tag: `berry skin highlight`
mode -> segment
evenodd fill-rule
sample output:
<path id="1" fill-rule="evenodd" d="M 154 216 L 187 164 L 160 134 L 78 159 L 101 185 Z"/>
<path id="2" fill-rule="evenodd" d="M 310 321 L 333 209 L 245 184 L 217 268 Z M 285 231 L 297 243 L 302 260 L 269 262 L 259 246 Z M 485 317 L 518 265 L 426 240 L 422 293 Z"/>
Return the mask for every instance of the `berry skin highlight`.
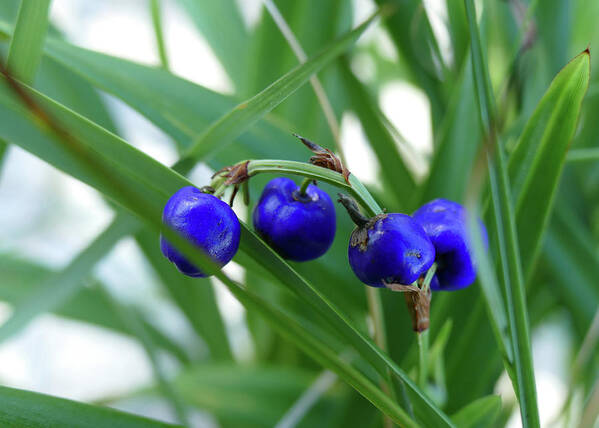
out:
<path id="1" fill-rule="evenodd" d="M 179 233 L 185 238 L 200 248 L 220 267 L 226 265 L 233 257 L 238 250 L 240 239 L 240 224 L 233 210 L 224 202 L 210 194 L 204 193 L 191 185 L 180 189 L 168 200 L 163 211 L 163 223 Z M 191 263 L 167 241 L 161 236 L 160 245 L 163 255 L 176 266 L 179 271 L 191 277 L 208 277 L 202 270 Z"/>
<path id="2" fill-rule="evenodd" d="M 279 177 L 270 181 L 265 187 L 260 199 L 253 212 L 253 223 L 256 231 L 280 256 L 286 259 L 296 261 L 306 261 L 315 259 L 323 255 L 330 247 L 334 239 L 336 228 L 335 208 L 331 199 L 326 192 L 311 184 L 307 186 L 305 194 L 301 194 L 300 188 L 290 178 Z"/>

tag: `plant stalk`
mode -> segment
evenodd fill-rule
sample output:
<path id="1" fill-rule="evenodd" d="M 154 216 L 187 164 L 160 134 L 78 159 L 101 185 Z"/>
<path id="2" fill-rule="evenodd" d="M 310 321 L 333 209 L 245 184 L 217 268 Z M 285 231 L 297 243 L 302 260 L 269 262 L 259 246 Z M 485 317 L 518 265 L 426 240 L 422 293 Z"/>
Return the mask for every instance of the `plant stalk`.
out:
<path id="1" fill-rule="evenodd" d="M 424 391 L 426 391 L 426 388 L 428 376 L 428 360 L 429 342 L 429 338 L 428 329 L 421 332 L 417 332 L 417 338 L 419 353 L 419 355 L 418 386 Z"/>
<path id="2" fill-rule="evenodd" d="M 299 194 L 302 196 L 305 196 L 308 187 L 313 180 L 308 178 L 305 178 L 302 182 L 299 190 Z"/>

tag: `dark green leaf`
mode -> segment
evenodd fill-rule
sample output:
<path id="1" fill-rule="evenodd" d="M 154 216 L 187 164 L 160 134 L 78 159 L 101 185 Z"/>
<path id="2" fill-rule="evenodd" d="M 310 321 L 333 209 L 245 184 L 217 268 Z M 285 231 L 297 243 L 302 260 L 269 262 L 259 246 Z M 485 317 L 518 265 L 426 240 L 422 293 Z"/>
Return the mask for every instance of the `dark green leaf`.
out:
<path id="1" fill-rule="evenodd" d="M 481 398 L 469 404 L 452 416 L 452 419 L 456 424 L 458 428 L 480 428 L 492 426 L 499 415 L 502 407 L 500 396 L 494 395 Z"/>

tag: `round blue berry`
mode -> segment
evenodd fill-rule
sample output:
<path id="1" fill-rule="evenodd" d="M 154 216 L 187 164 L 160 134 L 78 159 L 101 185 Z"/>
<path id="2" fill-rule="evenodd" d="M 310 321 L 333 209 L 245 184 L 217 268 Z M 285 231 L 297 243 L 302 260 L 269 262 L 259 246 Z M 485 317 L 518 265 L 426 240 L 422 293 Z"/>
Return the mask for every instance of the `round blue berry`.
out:
<path id="1" fill-rule="evenodd" d="M 334 239 L 336 227 L 335 209 L 332 201 L 326 192 L 313 185 L 308 186 L 305 195 L 300 195 L 300 189 L 290 178 L 279 177 L 270 181 L 265 187 L 260 199 L 253 212 L 253 222 L 255 229 L 264 240 L 283 258 L 296 261 L 305 261 L 317 258 L 324 254 L 330 247 Z"/>
<path id="2" fill-rule="evenodd" d="M 240 224 L 233 210 L 224 202 L 210 194 L 204 193 L 192 186 L 182 188 L 170 197 L 164 208 L 162 222 L 179 233 L 184 237 L 204 251 L 218 266 L 222 267 L 230 261 L 238 250 L 240 238 Z M 174 263 L 178 270 L 191 277 L 203 277 L 207 276 L 202 270 L 192 264 L 165 239 L 161 235 L 160 244 L 162 252 L 167 259 Z"/>
<path id="3" fill-rule="evenodd" d="M 397 213 L 376 215 L 365 224 L 355 229 L 352 233 L 348 250 L 348 255 L 350 266 L 358 278 L 367 285 L 378 287 L 385 286 L 384 282 L 408 285 L 414 282 L 431 267 L 435 258 L 435 249 L 423 229 L 408 215 Z"/>
<path id="4" fill-rule="evenodd" d="M 437 269 L 436 274 L 431 283 L 431 289 L 436 291 L 441 290 L 452 291 L 464 288 L 472 284 L 476 278 L 476 265 L 468 235 L 467 212 L 463 206 L 455 202 L 444 199 L 436 199 L 419 208 L 413 215 L 414 220 L 423 227 L 435 247 L 437 256 Z M 485 227 L 479 219 L 484 241 L 487 246 L 487 233 Z"/>

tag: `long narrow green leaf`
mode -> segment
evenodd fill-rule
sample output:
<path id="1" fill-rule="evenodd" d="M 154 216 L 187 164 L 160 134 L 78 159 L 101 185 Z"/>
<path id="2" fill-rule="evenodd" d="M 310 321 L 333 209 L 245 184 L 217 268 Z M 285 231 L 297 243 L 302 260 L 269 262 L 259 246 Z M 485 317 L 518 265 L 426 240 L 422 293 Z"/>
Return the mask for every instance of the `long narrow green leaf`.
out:
<path id="1" fill-rule="evenodd" d="M 558 207 L 548 231 L 541 258 L 543 268 L 547 270 L 554 279 L 558 294 L 563 302 L 570 310 L 573 322 L 582 335 L 590 324 L 599 305 L 599 291 L 596 286 L 599 273 L 599 258 L 596 251 L 596 243 L 588 233 L 580 219 L 567 207 Z"/>
<path id="2" fill-rule="evenodd" d="M 221 0 L 217 1 L 207 0 L 178 0 L 185 8 L 219 60 L 232 81 L 238 94 L 244 95 L 248 85 L 248 75 L 247 70 L 249 59 L 249 34 L 241 15 L 238 4 L 235 0 Z"/>
<path id="3" fill-rule="evenodd" d="M 191 406 L 210 413 L 230 426 L 246 428 L 273 427 L 285 412 L 310 385 L 315 376 L 315 372 L 301 368 L 271 364 L 237 364 L 212 362 L 195 365 L 180 372 L 174 380 L 174 386 L 185 401 Z M 307 415 L 306 424 L 301 426 L 330 426 L 327 422 L 335 417 L 331 409 L 342 404 L 341 402 L 343 389 L 332 389 L 320 396 L 321 400 L 314 410 Z M 127 395 L 130 396 L 141 396 L 154 391 L 145 389 Z"/>
<path id="4" fill-rule="evenodd" d="M 306 62 L 299 65 L 258 94 L 239 105 L 229 113 L 218 120 L 201 134 L 186 153 L 186 157 L 197 160 L 202 159 L 216 150 L 225 146 L 283 101 L 305 83 L 315 73 L 343 52 L 349 48 L 378 16 L 380 12 L 377 12 L 359 26 L 334 42 Z"/>
<path id="5" fill-rule="evenodd" d="M 82 281 L 86 286 L 80 286 L 73 296 L 52 310 L 56 315 L 108 329 L 121 334 L 129 335 L 131 331 L 119 320 L 109 302 L 99 288 L 104 285 L 94 281 Z M 0 270 L 2 274 L 0 281 L 0 299 L 17 308 L 33 296 L 44 293 L 45 278 L 55 276 L 56 272 L 27 261 L 2 254 L 0 258 Z M 175 356 L 182 363 L 186 365 L 189 361 L 189 356 L 178 345 L 147 321 L 142 320 L 145 329 L 159 347 Z"/>
<path id="6" fill-rule="evenodd" d="M 191 141 L 213 122 L 234 108 L 238 101 L 234 98 L 207 89 L 157 68 L 140 65 L 129 61 L 76 47 L 55 39 L 49 39 L 46 45 L 46 54 L 99 88 L 121 99 L 142 114 L 172 137 L 182 147 L 188 147 Z M 295 158 L 306 152 L 288 130 L 283 131 L 280 127 L 272 124 L 267 118 L 240 135 L 234 150 L 220 152 L 215 155 L 215 159 L 222 163 L 216 169 L 245 157 L 262 157 Z M 249 151 L 246 156 L 244 150 Z"/>
<path id="7" fill-rule="evenodd" d="M 342 63 L 341 72 L 350 103 L 350 107 L 360 119 L 365 133 L 381 167 L 381 173 L 385 180 L 385 188 L 390 190 L 395 196 L 395 201 L 397 205 L 407 211 L 407 205 L 416 186 L 413 178 L 403 162 L 402 157 L 392 136 L 381 119 L 381 114 L 367 90 L 350 69 L 349 62 L 346 58 Z"/>
<path id="8" fill-rule="evenodd" d="M 504 154 L 495 129 L 495 104 L 487 67 L 477 27 L 475 9 L 473 0 L 465 0 L 466 11 L 469 24 L 471 40 L 473 73 L 482 126 L 486 135 L 495 146 L 495 157 L 494 161 L 489 157 L 489 173 L 496 234 L 499 251 L 499 265 L 507 302 L 507 310 L 515 362 L 516 390 L 519 401 L 523 427 L 540 427 L 528 318 L 524 286 L 513 206 Z"/>
<path id="9" fill-rule="evenodd" d="M 188 319 L 192 327 L 206 343 L 213 358 L 219 361 L 227 361 L 233 358 L 222 318 L 219 313 L 214 292 L 209 280 L 193 279 L 183 276 L 171 266 L 160 253 L 157 235 L 145 229 L 136 234 L 136 239 L 146 257 L 175 301 Z"/>
<path id="10" fill-rule="evenodd" d="M 522 261 L 527 277 L 531 273 L 540 244 L 543 231 L 547 228 L 556 190 L 561 174 L 570 142 L 575 132 L 583 98 L 589 85 L 590 67 L 590 52 L 586 50 L 566 65 L 556 76 L 529 120 L 509 160 L 509 171 L 515 203 L 518 229 L 518 235 L 522 256 Z"/>
<path id="11" fill-rule="evenodd" d="M 389 417 L 402 426 L 418 426 L 403 410 L 378 388 L 356 370 L 333 353 L 326 344 L 317 340 L 309 335 L 290 318 L 283 313 L 274 309 L 265 301 L 247 291 L 243 292 L 241 288 L 231 281 L 224 282 L 233 295 L 245 306 L 259 312 L 263 316 L 270 322 L 272 327 L 280 333 L 300 346 L 306 353 L 314 358 L 326 367 L 334 371 L 342 378 L 360 392 Z"/>
<path id="12" fill-rule="evenodd" d="M 168 198 L 178 189 L 190 183 L 181 176 L 125 143 L 117 137 L 32 90 L 27 89 L 50 113 L 55 119 L 59 120 L 96 159 L 112 171 L 111 178 L 115 183 L 126 183 L 131 192 L 135 192 L 136 198 L 144 198 L 145 207 L 140 207 L 130 198 L 123 195 L 118 186 L 99 180 L 81 167 L 81 160 L 74 158 L 63 146 L 52 139 L 48 139 L 31 126 L 28 114 L 19 103 L 6 94 L 8 88 L 4 87 L 4 93 L 0 92 L 0 128 L 8 139 L 28 150 L 43 157 L 47 161 L 91 185 L 152 224 L 160 224 L 161 211 Z M 417 417 L 444 426 L 451 426 L 449 419 L 418 389 L 404 372 L 385 354 L 354 327 L 348 321 L 331 302 L 322 298 L 319 293 L 266 245 L 243 225 L 243 233 L 241 250 L 272 272 L 282 271 L 282 280 L 317 310 L 334 322 L 333 326 L 352 342 L 370 363 L 382 373 L 388 369 L 405 382 L 411 394 Z"/>
<path id="13" fill-rule="evenodd" d="M 426 93 L 431 103 L 431 108 L 433 123 L 439 123 L 444 115 L 445 109 L 445 97 L 440 78 L 441 74 L 439 70 L 441 58 L 435 37 L 423 4 L 420 0 L 375 0 L 378 5 L 390 4 L 394 11 L 393 15 L 387 20 L 386 25 L 399 53 L 401 61 L 408 67 L 412 78 Z"/>
<path id="14" fill-rule="evenodd" d="M 87 277 L 93 267 L 107 252 L 111 248 L 127 233 L 132 229 L 133 219 L 128 216 L 116 217 L 107 229 L 84 250 L 65 268 L 48 279 L 40 289 L 18 305 L 11 316 L 0 328 L 0 341 L 5 340 L 23 328 L 37 315 L 54 310 L 62 305 L 71 298 L 83 284 L 83 279 Z"/>
<path id="15" fill-rule="evenodd" d="M 472 95 L 474 91 L 471 60 L 468 56 L 450 99 L 449 107 L 436 136 L 436 147 L 431 164 L 429 177 L 422 189 L 421 203 L 427 202 L 433 199 L 441 197 L 458 201 L 463 200 L 474 158 L 481 139 L 481 131 L 475 127 L 465 126 L 466 123 L 472 123 L 476 121 L 478 116 L 476 101 Z M 450 1 L 455 7 L 462 3 Z"/>
<path id="16" fill-rule="evenodd" d="M 136 336 L 145 351 L 145 352 L 154 373 L 154 376 L 164 396 L 170 404 L 173 411 L 181 424 L 188 428 L 190 426 L 188 418 L 187 408 L 173 387 L 162 365 L 159 360 L 158 349 L 149 333 L 145 328 L 140 316 L 130 307 L 127 307 L 119 302 L 111 295 L 108 289 L 102 289 L 117 315 L 130 330 L 132 335 Z"/>
<path id="17" fill-rule="evenodd" d="M 11 43 L 7 62 L 7 66 L 15 76 L 25 83 L 31 84 L 34 81 L 36 72 L 41 59 L 43 45 L 46 34 L 48 23 L 48 15 L 51 0 L 47 0 L 29 1 L 23 0 L 20 7 L 17 22 Z"/>
<path id="18" fill-rule="evenodd" d="M 162 22 L 161 0 L 150 0 L 150 6 L 153 25 L 155 38 L 158 52 L 161 64 L 164 69 L 168 70 L 169 64 L 164 38 Z"/>
<path id="19" fill-rule="evenodd" d="M 453 421 L 455 422 L 458 428 L 482 428 L 492 426 L 495 421 L 498 417 L 501 410 L 501 396 L 493 395 L 491 396 L 483 397 L 469 404 L 452 416 Z"/>
<path id="20" fill-rule="evenodd" d="M 8 149 L 8 142 L 7 144 L 4 140 L 0 139 L 0 171 L 1 171 L 5 155 Z"/>
<path id="21" fill-rule="evenodd" d="M 45 428 L 52 427 L 68 427 L 95 428 L 101 426 L 117 428 L 160 428 L 175 427 L 175 425 L 165 423 L 114 410 L 49 396 L 28 391 L 4 387 L 0 387 L 0 425 L 7 427 Z"/>

